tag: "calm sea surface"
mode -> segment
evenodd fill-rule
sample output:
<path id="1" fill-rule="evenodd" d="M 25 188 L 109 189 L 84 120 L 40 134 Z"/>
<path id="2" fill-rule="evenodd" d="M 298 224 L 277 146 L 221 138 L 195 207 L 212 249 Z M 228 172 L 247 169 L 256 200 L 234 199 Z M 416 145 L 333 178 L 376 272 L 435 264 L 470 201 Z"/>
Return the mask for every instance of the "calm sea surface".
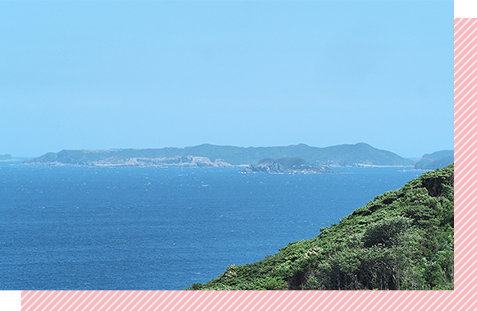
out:
<path id="1" fill-rule="evenodd" d="M 319 234 L 319 228 L 331 225 L 385 191 L 397 189 L 421 173 L 401 172 L 402 168 L 333 168 L 342 174 L 324 175 L 288 175 L 240 174 L 241 168 L 101 168 L 79 167 L 29 166 L 0 163 L 0 289 L 9 290 L 135 289 L 139 290 L 184 289 L 196 282 L 205 282 L 216 277 L 232 264 L 240 265 L 260 260 L 291 242 L 314 237 Z"/>

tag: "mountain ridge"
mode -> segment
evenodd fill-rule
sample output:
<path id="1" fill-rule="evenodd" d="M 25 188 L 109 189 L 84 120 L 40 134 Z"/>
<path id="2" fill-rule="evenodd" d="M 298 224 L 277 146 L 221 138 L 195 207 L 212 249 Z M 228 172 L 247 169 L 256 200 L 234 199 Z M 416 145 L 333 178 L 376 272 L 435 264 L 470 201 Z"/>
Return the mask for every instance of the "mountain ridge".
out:
<path id="1" fill-rule="evenodd" d="M 321 148 L 309 146 L 305 144 L 271 147 L 246 147 L 222 146 L 207 144 L 183 148 L 171 147 L 156 149 L 120 149 L 98 150 L 63 150 L 56 153 L 50 152 L 39 157 L 24 161 L 25 164 L 52 165 L 81 165 L 94 166 L 94 163 L 108 159 L 115 161 L 137 158 L 171 158 L 179 156 L 191 156 L 208 158 L 212 163 L 219 159 L 234 166 L 251 164 L 265 158 L 274 158 L 299 157 L 314 165 L 337 166 L 413 166 L 414 162 L 389 151 L 377 149 L 365 143 L 345 144 Z"/>

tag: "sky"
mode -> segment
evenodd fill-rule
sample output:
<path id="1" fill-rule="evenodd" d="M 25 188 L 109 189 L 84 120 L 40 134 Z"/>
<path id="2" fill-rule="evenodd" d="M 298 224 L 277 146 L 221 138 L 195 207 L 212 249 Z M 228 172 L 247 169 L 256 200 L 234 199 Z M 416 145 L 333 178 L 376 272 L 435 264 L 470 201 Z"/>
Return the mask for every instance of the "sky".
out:
<path id="1" fill-rule="evenodd" d="M 68 149 L 153 148 L 194 146 L 205 143 L 247 147 L 292 145 L 302 143 L 317 147 L 365 142 L 376 148 L 392 151 L 403 157 L 419 157 L 426 153 L 453 148 L 453 1 L 212 1 L 208 2 L 176 1 L 47 1 L 0 1 L 0 154 L 8 153 L 18 157 L 32 157 Z"/>

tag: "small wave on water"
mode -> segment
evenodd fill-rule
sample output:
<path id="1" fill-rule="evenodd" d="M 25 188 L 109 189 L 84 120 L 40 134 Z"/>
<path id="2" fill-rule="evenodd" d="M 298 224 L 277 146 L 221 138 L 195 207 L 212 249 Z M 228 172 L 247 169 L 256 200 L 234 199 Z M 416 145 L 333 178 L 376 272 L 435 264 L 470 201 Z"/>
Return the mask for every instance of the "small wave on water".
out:
<path id="1" fill-rule="evenodd" d="M 176 290 L 186 288 L 194 283 L 207 281 L 218 276 L 232 263 L 238 265 L 258 261 L 291 242 L 311 238 L 319 234 L 319 227 L 329 226 L 385 191 L 397 189 L 420 174 L 414 171 L 402 172 L 397 168 L 334 168 L 339 174 L 315 175 L 294 175 L 240 174 L 241 168 L 125 168 L 53 167 L 10 165 L 1 165 L 0 170 L 0 222 L 2 230 L 0 237 L 0 272 L 3 288 L 11 290 L 34 290 L 49 289 L 88 290 L 95 289 Z"/>

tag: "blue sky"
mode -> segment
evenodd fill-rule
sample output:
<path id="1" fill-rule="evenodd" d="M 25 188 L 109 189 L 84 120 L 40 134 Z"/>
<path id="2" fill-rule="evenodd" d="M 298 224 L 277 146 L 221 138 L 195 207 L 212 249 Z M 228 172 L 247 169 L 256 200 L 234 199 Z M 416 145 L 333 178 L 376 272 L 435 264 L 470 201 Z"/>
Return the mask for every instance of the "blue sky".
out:
<path id="1" fill-rule="evenodd" d="M 301 143 L 319 147 L 366 142 L 377 148 L 391 151 L 405 157 L 416 157 L 439 150 L 453 148 L 453 1 L 447 1 L 353 1 L 349 2 L 305 1 L 241 1 L 193 2 L 189 1 L 107 2 L 0 2 L 0 154 L 10 153 L 15 156 L 38 156 L 47 152 L 68 149 L 150 148 L 193 146 L 204 143 L 240 146 L 282 146 Z"/>

